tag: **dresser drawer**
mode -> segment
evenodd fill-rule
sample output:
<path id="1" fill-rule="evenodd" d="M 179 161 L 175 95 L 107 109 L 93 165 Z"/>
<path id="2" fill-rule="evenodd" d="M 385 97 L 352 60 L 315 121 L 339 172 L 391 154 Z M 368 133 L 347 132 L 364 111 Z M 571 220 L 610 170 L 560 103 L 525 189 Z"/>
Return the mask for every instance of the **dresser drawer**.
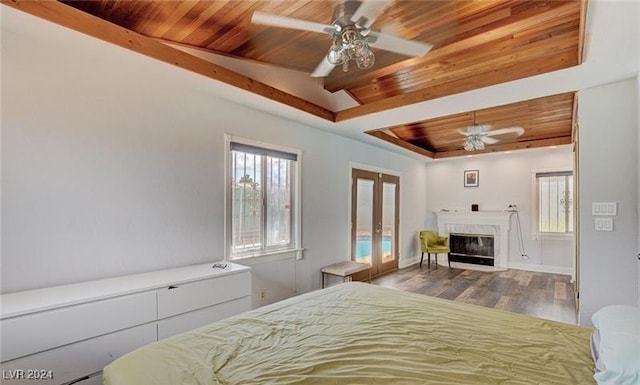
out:
<path id="1" fill-rule="evenodd" d="M 170 287 L 158 290 L 158 319 L 161 319 L 176 315 L 211 306 L 216 304 L 251 295 L 251 277 L 249 272 L 242 272 L 242 273 L 227 275 Z"/>
<path id="2" fill-rule="evenodd" d="M 158 340 L 162 339 L 209 324 L 216 321 L 224 319 L 251 309 L 251 297 L 248 296 L 219 304 L 191 312 L 184 314 L 175 316 L 158 321 Z"/>
<path id="3" fill-rule="evenodd" d="M 0 361 L 4 362 L 10 360 L 104 334 L 138 325 L 156 320 L 156 291 L 151 291 L 132 295 L 103 300 L 36 313 L 0 320 L 0 326 L 2 341 Z"/>
<path id="4" fill-rule="evenodd" d="M 147 324 L 97 337 L 7 362 L 0 364 L 3 374 L 2 385 L 15 385 L 46 384 L 57 385 L 66 383 L 100 371 L 107 365 L 120 356 L 137 348 L 156 341 L 156 323 Z M 101 383 L 94 376 L 78 382 L 82 384 Z M 38 379 L 33 378 L 35 369 L 45 374 Z"/>

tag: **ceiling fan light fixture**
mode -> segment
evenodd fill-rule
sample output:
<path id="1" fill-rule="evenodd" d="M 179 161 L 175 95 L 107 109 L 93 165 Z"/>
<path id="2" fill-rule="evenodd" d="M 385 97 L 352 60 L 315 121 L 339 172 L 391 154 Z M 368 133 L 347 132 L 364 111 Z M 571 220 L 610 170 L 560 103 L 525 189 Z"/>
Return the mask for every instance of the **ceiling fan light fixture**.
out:
<path id="1" fill-rule="evenodd" d="M 474 149 L 473 143 L 467 139 L 464 146 L 464 150 L 469 151 L 473 151 Z"/>
<path id="2" fill-rule="evenodd" d="M 476 151 L 484 150 L 485 148 L 485 144 L 482 140 L 482 135 L 476 134 L 472 135 L 469 135 L 465 141 L 464 150 L 469 151 Z"/>
<path id="3" fill-rule="evenodd" d="M 348 62 L 351 60 L 355 61 L 359 69 L 367 69 L 372 68 L 375 62 L 375 56 L 361 32 L 354 26 L 347 25 L 336 29 L 333 38 L 333 43 L 327 54 L 327 61 L 334 65 L 343 65 L 343 71 L 348 71 Z"/>
<path id="4" fill-rule="evenodd" d="M 346 43 L 345 47 L 347 47 L 347 51 L 350 59 L 355 60 L 362 55 L 365 51 L 369 49 L 368 45 L 362 40 L 360 39 L 356 39 L 349 43 Z"/>
<path id="5" fill-rule="evenodd" d="M 331 64 L 336 65 L 340 65 L 346 62 L 348 59 L 346 52 L 336 39 L 327 54 L 327 59 Z"/>
<path id="6" fill-rule="evenodd" d="M 367 47 L 366 51 L 360 56 L 356 59 L 356 61 L 358 68 L 363 69 L 367 69 L 372 68 L 375 62 L 375 57 L 372 51 Z"/>

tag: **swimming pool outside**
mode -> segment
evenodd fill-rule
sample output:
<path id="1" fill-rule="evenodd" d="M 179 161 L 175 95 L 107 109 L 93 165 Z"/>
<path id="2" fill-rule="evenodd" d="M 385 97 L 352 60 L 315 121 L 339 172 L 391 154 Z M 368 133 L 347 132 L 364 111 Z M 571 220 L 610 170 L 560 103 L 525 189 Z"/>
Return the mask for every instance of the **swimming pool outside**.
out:
<path id="1" fill-rule="evenodd" d="M 371 236 L 357 236 L 356 241 L 356 255 L 355 260 L 359 262 L 364 262 L 371 263 L 371 254 L 372 240 Z M 384 236 L 382 243 L 382 252 L 385 256 L 391 254 L 392 246 L 392 236 Z"/>

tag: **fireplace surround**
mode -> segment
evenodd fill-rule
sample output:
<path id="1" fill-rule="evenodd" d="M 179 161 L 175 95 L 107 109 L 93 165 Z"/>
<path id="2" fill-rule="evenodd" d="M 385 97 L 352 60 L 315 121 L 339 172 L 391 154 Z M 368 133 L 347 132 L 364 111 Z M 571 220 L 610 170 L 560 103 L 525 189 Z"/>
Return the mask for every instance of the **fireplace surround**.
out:
<path id="1" fill-rule="evenodd" d="M 493 266 L 497 269 L 506 269 L 508 265 L 509 235 L 511 212 L 501 211 L 493 211 L 485 210 L 476 212 L 470 211 L 444 211 L 436 212 L 438 231 L 440 235 L 449 237 L 451 233 L 462 234 L 475 234 L 492 235 L 494 238 L 494 253 Z"/>

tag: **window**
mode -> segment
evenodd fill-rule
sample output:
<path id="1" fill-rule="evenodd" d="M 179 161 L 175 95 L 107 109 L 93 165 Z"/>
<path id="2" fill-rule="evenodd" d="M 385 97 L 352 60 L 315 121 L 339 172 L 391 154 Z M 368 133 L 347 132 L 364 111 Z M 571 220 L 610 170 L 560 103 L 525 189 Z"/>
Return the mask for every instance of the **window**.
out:
<path id="1" fill-rule="evenodd" d="M 230 235 L 229 255 L 231 260 L 275 252 L 297 249 L 298 222 L 297 214 L 297 193 L 298 155 L 296 151 L 289 152 L 271 148 L 257 146 L 236 141 L 230 141 L 230 155 L 229 159 L 230 175 Z"/>
<path id="2" fill-rule="evenodd" d="M 543 234 L 557 234 L 572 233 L 574 229 L 573 216 L 573 173 L 570 171 L 560 171 L 558 172 L 541 172 L 535 174 L 537 183 L 538 201 L 538 231 Z"/>

